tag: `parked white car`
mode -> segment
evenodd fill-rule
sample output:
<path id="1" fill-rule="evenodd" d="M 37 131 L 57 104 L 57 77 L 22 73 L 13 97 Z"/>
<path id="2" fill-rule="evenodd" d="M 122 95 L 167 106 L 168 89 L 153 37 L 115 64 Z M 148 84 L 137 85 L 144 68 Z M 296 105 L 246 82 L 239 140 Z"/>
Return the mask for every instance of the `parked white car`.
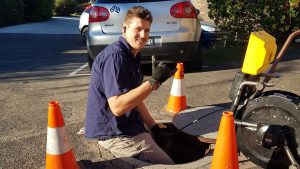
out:
<path id="1" fill-rule="evenodd" d="M 91 4 L 87 6 L 80 16 L 79 27 L 79 31 L 81 36 L 85 38 L 86 36 L 86 34 L 88 30 L 89 14 L 92 8 L 92 4 Z"/>

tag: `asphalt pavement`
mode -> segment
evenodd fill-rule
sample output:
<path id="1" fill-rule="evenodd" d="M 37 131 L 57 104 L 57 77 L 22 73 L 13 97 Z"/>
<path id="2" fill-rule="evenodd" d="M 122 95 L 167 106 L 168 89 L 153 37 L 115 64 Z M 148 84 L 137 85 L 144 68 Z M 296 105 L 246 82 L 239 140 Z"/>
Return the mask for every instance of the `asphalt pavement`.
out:
<path id="1" fill-rule="evenodd" d="M 2 113 L 0 128 L 1 132 L 0 143 L 0 168 L 38 168 L 45 165 L 47 113 L 47 103 L 52 100 L 60 101 L 62 110 L 72 146 L 78 161 L 86 168 L 148 168 L 166 169 L 181 168 L 209 168 L 212 156 L 211 152 L 204 158 L 183 164 L 173 165 L 161 165 L 142 162 L 133 158 L 117 158 L 97 144 L 96 140 L 87 140 L 79 131 L 84 125 L 85 108 L 89 79 L 85 55 L 85 47 L 78 31 L 78 17 L 56 17 L 46 22 L 26 24 L 0 28 L 0 44 L 11 44 L 0 48 L 0 106 Z M 207 106 L 220 107 L 230 102 L 227 96 L 234 76 L 239 69 L 228 69 L 216 70 L 204 72 L 197 72 L 185 74 L 185 88 L 189 109 L 185 113 L 196 108 L 202 109 Z M 286 89 L 300 95 L 300 66 L 300 53 L 299 46 L 295 45 L 282 62 L 277 71 L 284 75 L 279 79 L 272 81 L 277 84 L 275 89 Z M 172 84 L 171 78 L 161 86 L 159 90 L 151 94 L 145 101 L 151 113 L 157 121 L 165 122 L 179 121 L 164 113 L 162 109 L 167 102 Z M 240 154 L 239 161 L 240 168 L 259 168 Z M 216 137 L 217 127 L 207 129 L 210 137 Z M 217 126 L 219 118 L 206 121 Z M 80 74 L 84 76 L 69 76 L 73 74 Z M 218 67 L 218 65 L 205 65 L 211 67 Z M 20 55 L 25 58 L 20 59 Z"/>

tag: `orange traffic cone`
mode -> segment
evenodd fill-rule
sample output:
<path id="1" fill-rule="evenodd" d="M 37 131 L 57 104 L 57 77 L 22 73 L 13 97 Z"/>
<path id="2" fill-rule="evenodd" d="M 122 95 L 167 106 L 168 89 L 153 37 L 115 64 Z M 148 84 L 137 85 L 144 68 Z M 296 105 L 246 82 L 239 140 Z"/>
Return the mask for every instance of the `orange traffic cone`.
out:
<path id="1" fill-rule="evenodd" d="M 213 155 L 212 162 L 210 169 L 220 169 L 224 168 L 233 169 L 237 169 L 239 168 L 238 163 L 238 158 L 237 149 L 236 138 L 234 120 L 233 116 L 233 112 L 225 111 L 222 116 L 221 120 L 217 137 L 216 144 Z"/>
<path id="2" fill-rule="evenodd" d="M 174 76 L 173 82 L 172 86 L 168 103 L 166 107 L 166 111 L 172 114 L 175 114 L 182 110 L 184 110 L 187 108 L 186 101 L 185 91 L 184 78 L 184 70 L 183 63 L 177 63 L 177 67 L 176 65 L 177 70 Z"/>
<path id="3" fill-rule="evenodd" d="M 46 159 L 46 169 L 79 169 L 74 154 L 70 145 L 66 130 L 64 125 L 64 121 L 60 108 L 58 101 L 54 101 L 49 103 L 48 112 L 48 121 L 47 138 Z"/>

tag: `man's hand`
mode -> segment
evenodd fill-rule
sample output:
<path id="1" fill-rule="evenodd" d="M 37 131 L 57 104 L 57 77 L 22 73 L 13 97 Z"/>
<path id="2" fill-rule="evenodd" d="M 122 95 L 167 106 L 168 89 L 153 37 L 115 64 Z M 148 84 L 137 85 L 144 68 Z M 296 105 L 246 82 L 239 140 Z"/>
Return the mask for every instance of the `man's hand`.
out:
<path id="1" fill-rule="evenodd" d="M 154 125 L 151 129 L 153 132 L 153 130 L 156 131 L 160 129 L 164 129 L 168 127 L 162 123 L 158 123 Z"/>
<path id="2" fill-rule="evenodd" d="M 156 56 L 152 56 L 152 76 L 151 78 L 155 80 L 161 84 L 164 82 L 171 76 L 175 73 L 177 69 L 176 68 L 172 70 L 170 70 L 168 66 L 162 62 L 160 62 L 158 63 L 155 57 Z"/>
<path id="3" fill-rule="evenodd" d="M 160 129 L 165 129 L 168 127 L 162 123 L 158 123 L 152 127 L 151 130 L 152 132 L 156 133 L 160 131 Z"/>
<path id="4" fill-rule="evenodd" d="M 167 144 L 168 140 L 172 139 L 172 135 L 173 135 L 172 129 L 170 129 L 165 125 L 161 123 L 159 123 L 157 124 L 150 129 L 153 136 L 153 137 L 158 144 L 163 144 L 163 145 Z"/>

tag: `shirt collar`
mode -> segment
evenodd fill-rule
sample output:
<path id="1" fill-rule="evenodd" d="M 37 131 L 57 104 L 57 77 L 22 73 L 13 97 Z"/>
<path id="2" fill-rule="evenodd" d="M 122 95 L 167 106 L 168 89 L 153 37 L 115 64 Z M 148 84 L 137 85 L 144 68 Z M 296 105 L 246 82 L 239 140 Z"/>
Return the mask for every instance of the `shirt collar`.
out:
<path id="1" fill-rule="evenodd" d="M 121 37 L 120 35 L 119 40 L 121 43 L 122 44 L 126 47 L 126 50 L 131 52 L 130 46 L 126 40 L 122 35 Z"/>
<path id="2" fill-rule="evenodd" d="M 133 52 L 132 52 L 129 44 L 123 36 L 120 36 L 119 39 L 120 43 L 124 45 L 127 51 L 134 57 Z M 140 52 L 139 51 L 136 57 L 137 58 L 141 57 L 140 56 Z"/>

